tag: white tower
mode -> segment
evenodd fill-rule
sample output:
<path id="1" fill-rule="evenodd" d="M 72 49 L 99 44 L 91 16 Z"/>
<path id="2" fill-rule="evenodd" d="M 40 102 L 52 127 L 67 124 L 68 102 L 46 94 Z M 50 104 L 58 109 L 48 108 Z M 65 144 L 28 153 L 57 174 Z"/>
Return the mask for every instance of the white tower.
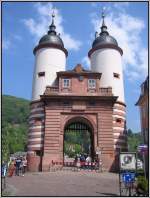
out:
<path id="1" fill-rule="evenodd" d="M 125 107 L 124 90 L 122 62 L 122 57 L 123 53 L 122 49 L 118 46 L 116 39 L 109 35 L 104 19 L 105 17 L 104 12 L 102 12 L 102 20 L 103 18 L 101 29 L 101 31 L 98 36 L 96 32 L 96 37 L 88 54 L 91 64 L 91 70 L 97 72 L 102 73 L 101 79 L 100 82 L 100 87 L 112 87 L 112 92 L 114 96 L 118 96 L 116 104 L 114 105 L 113 116 L 113 123 L 114 143 L 114 147 L 115 149 L 126 148 L 125 139 L 126 141 L 125 134 L 126 123 L 125 118 Z"/>
<path id="2" fill-rule="evenodd" d="M 92 49 L 89 52 L 89 56 L 91 63 L 91 69 L 92 71 L 96 71 L 102 73 L 102 75 L 100 85 L 102 87 L 106 87 L 110 86 L 112 87 L 112 91 L 115 96 L 118 96 L 118 101 L 119 101 L 124 103 L 124 88 L 123 81 L 122 62 L 121 57 L 123 53 L 122 49 L 119 47 L 117 42 L 112 36 L 111 37 L 107 31 L 107 26 L 105 25 L 104 18 L 104 13 L 102 14 L 103 20 L 100 34 L 95 39 L 92 45 Z"/>
<path id="3" fill-rule="evenodd" d="M 49 29 L 48 33 L 41 38 L 38 45 L 34 48 L 33 52 L 35 56 L 35 63 L 33 80 L 32 95 L 32 101 L 39 100 L 41 95 L 43 94 L 46 88 L 46 86 L 54 86 L 55 84 L 56 72 L 60 71 L 64 71 L 66 66 L 66 58 L 68 54 L 67 50 L 64 47 L 63 41 L 61 39 L 59 35 L 57 35 L 56 30 L 55 32 L 56 27 L 54 24 L 54 14 L 52 14 L 52 22 L 50 26 L 49 25 Z"/>
<path id="4" fill-rule="evenodd" d="M 43 102 L 40 97 L 40 95 L 43 95 L 46 89 L 46 86 L 58 86 L 56 78 L 56 72 L 60 71 L 64 71 L 66 66 L 66 58 L 68 53 L 64 46 L 63 42 L 59 35 L 55 32 L 56 27 L 54 24 L 54 13 L 52 16 L 52 22 L 49 28 L 48 33 L 41 38 L 38 45 L 34 48 L 33 52 L 35 56 L 35 63 L 33 79 L 32 96 L 32 100 L 30 104 L 30 110 L 31 108 L 29 120 L 28 144 L 28 170 L 32 171 L 36 169 L 37 171 L 41 165 L 41 160 L 43 153 L 44 140 L 45 114 L 45 107 Z"/>

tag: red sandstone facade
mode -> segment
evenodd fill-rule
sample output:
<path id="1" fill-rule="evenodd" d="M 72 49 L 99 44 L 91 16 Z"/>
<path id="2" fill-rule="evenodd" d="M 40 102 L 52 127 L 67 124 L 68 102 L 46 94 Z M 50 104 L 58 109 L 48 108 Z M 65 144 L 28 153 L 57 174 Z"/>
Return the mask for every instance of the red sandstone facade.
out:
<path id="1" fill-rule="evenodd" d="M 148 76 L 145 81 L 142 83 L 141 88 L 141 93 L 139 98 L 136 104 L 137 105 L 138 105 L 140 109 L 141 125 L 141 132 L 143 139 L 144 144 L 148 145 L 149 137 L 148 133 L 149 131 L 148 125 L 149 121 L 148 106 L 149 103 L 148 98 L 149 91 L 148 80 Z M 147 176 L 148 176 L 148 170 L 149 166 L 148 165 L 148 152 L 146 152 L 144 158 L 145 156 L 145 168 Z"/>
<path id="2" fill-rule="evenodd" d="M 28 156 L 28 170 L 33 171 L 48 171 L 52 161 L 63 162 L 64 158 L 63 150 L 64 136 L 64 129 L 70 123 L 79 121 L 85 123 L 91 128 L 93 140 L 93 149 L 95 154 L 97 147 L 103 151 L 101 156 L 103 164 L 103 168 L 108 171 L 115 170 L 117 167 L 117 155 L 119 150 L 125 151 L 127 147 L 125 128 L 125 104 L 117 101 L 117 96 L 113 96 L 111 87 L 101 87 L 100 81 L 101 79 L 101 73 L 93 72 L 84 70 L 81 65 L 77 65 L 74 70 L 70 71 L 57 72 L 56 86 L 54 87 L 47 86 L 45 92 L 41 97 L 41 100 L 32 102 L 31 105 L 31 112 L 29 120 Z M 89 80 L 93 79 L 95 83 L 93 87 L 89 85 Z M 65 79 L 70 79 L 68 80 L 64 82 Z"/>

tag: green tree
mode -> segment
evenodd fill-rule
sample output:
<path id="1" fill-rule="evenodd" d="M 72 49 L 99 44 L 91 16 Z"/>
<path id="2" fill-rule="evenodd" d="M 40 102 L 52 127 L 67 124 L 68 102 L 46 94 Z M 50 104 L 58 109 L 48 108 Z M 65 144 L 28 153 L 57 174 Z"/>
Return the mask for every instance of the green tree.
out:
<path id="1" fill-rule="evenodd" d="M 142 142 L 143 144 L 143 142 L 142 138 L 141 133 L 132 133 L 134 132 L 130 129 L 128 129 L 127 134 L 128 149 L 129 151 L 133 152 L 137 152 L 137 148 Z"/>
<path id="2" fill-rule="evenodd" d="M 24 99 L 18 98 L 16 97 L 3 95 L 2 98 L 2 159 L 7 160 L 10 154 L 19 151 L 26 151 L 27 145 L 27 136 L 28 126 L 29 106 L 29 101 Z"/>

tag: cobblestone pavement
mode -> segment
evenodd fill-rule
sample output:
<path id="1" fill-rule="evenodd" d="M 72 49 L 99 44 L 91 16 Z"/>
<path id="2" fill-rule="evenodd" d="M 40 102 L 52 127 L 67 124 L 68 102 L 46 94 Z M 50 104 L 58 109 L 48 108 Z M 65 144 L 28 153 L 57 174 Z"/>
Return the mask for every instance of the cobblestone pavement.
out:
<path id="1" fill-rule="evenodd" d="M 20 176 L 14 176 L 10 178 L 8 176 L 7 181 L 7 187 L 11 189 L 11 195 L 14 196 L 107 196 L 109 197 L 114 196 L 118 196 L 119 194 L 119 187 L 118 174 L 109 173 L 103 172 L 105 173 L 101 173 L 82 171 L 78 172 L 68 171 L 59 171 L 55 172 L 50 172 L 30 173 L 26 173 L 24 177 Z"/>

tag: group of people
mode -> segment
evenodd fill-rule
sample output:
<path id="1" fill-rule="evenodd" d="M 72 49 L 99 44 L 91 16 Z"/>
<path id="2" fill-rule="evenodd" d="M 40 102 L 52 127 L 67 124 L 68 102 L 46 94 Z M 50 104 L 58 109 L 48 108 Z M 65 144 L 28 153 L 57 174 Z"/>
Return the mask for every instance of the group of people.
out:
<path id="1" fill-rule="evenodd" d="M 14 175 L 15 174 L 17 176 L 24 176 L 24 175 L 26 171 L 27 165 L 27 161 L 25 157 L 17 157 L 17 158 L 10 160 L 10 161 L 7 166 L 5 162 L 5 176 L 7 171 L 7 175 L 10 177 Z"/>

